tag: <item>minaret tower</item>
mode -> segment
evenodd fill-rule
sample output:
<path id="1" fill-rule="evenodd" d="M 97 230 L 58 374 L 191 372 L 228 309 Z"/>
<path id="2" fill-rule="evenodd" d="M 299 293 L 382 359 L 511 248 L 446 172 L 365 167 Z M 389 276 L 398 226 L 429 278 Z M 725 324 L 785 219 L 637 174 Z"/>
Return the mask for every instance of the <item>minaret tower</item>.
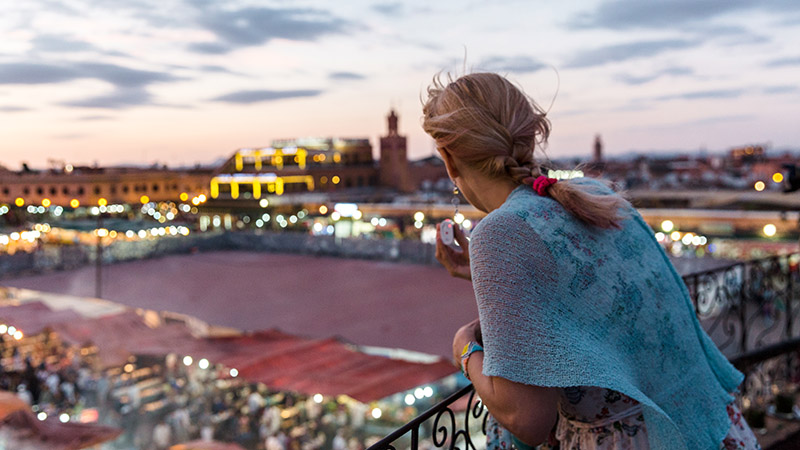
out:
<path id="1" fill-rule="evenodd" d="M 601 137 L 598 133 L 595 137 L 594 148 L 594 154 L 593 163 L 603 163 L 603 145 Z"/>
<path id="2" fill-rule="evenodd" d="M 380 138 L 380 166 L 379 170 L 380 178 L 380 183 L 382 186 L 391 187 L 401 192 L 410 192 L 414 190 L 407 155 L 407 144 L 406 137 L 398 134 L 398 117 L 393 109 L 387 117 L 388 125 L 388 135 Z"/>

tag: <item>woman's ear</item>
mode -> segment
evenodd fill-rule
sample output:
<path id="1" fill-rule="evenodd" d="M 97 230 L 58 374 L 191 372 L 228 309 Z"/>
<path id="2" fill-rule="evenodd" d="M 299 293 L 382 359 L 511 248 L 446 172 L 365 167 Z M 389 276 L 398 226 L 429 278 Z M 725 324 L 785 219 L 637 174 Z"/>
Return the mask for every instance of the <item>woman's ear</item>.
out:
<path id="1" fill-rule="evenodd" d="M 460 175 L 453 158 L 451 154 L 444 148 L 440 148 L 439 152 L 445 164 L 447 172 L 451 180 L 454 180 Z"/>

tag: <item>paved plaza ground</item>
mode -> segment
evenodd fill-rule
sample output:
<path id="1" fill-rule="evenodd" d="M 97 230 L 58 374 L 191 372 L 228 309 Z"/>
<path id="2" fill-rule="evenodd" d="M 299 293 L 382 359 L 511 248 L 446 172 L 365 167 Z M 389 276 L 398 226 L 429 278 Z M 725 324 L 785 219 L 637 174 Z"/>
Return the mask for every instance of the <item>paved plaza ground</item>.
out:
<path id="1" fill-rule="evenodd" d="M 209 323 L 249 330 L 276 328 L 297 335 L 322 338 L 336 336 L 357 344 L 405 349 L 450 357 L 452 336 L 460 326 L 478 316 L 470 282 L 450 277 L 442 267 L 420 265 L 295 255 L 232 251 L 180 255 L 111 265 L 103 267 L 102 298 L 134 307 L 170 311 L 193 315 Z M 95 292 L 95 268 L 86 267 L 81 269 L 3 280 L 3 285 L 93 298 Z"/>

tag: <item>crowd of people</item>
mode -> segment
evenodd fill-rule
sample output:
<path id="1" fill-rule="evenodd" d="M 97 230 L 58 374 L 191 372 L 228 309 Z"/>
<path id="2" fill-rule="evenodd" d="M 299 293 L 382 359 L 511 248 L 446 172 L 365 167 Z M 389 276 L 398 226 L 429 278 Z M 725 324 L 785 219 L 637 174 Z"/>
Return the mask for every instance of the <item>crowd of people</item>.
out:
<path id="1" fill-rule="evenodd" d="M 261 450 L 313 450 L 318 449 L 361 450 L 383 437 L 387 429 L 378 427 L 369 432 L 369 406 L 351 399 L 314 396 L 308 397 L 293 393 L 273 391 L 260 384 L 253 384 L 237 378 L 221 377 L 213 367 L 206 369 L 185 365 L 174 355 L 163 357 L 132 357 L 121 367 L 99 369 L 92 349 L 78 349 L 61 344 L 53 333 L 44 333 L 39 336 L 16 342 L 4 349 L 6 356 L 0 365 L 0 388 L 15 393 L 29 405 L 40 420 L 60 420 L 91 421 L 121 428 L 123 435 L 101 447 L 107 450 L 150 449 L 165 450 L 176 444 L 196 440 L 234 442 L 246 449 Z M 417 413 L 413 408 L 399 408 L 396 419 L 400 424 Z"/>
<path id="2" fill-rule="evenodd" d="M 52 338 L 52 333 L 45 332 L 35 338 L 27 339 L 22 343 L 9 340 L 3 334 L 2 353 L 10 356 L 4 358 L 0 367 L 0 389 L 17 393 L 17 396 L 27 403 L 39 417 L 56 416 L 66 412 L 79 412 L 86 403 L 85 394 L 91 389 L 98 389 L 108 385 L 99 380 L 98 375 L 74 348 L 64 346 L 56 339 Z"/>

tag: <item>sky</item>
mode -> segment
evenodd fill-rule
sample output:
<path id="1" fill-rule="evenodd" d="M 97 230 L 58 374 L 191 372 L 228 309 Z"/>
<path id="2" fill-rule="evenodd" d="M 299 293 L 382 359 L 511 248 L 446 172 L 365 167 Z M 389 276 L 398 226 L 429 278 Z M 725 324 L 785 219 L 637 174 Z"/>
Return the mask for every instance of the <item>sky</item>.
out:
<path id="1" fill-rule="evenodd" d="M 378 137 L 386 133 L 386 116 L 393 107 L 400 117 L 400 133 L 408 136 L 410 158 L 432 155 L 435 146 L 420 128 L 421 100 L 434 74 L 494 71 L 507 76 L 548 111 L 553 128 L 547 152 L 551 158 L 589 156 L 596 133 L 601 135 L 607 154 L 718 151 L 749 144 L 766 144 L 769 150 L 800 149 L 800 2 L 792 0 L 573 1 L 343 1 L 85 0 L 0 0 L 0 165 L 17 171 L 23 161 L 34 167 L 47 167 L 49 159 L 75 164 L 167 164 L 171 166 L 206 164 L 228 157 L 238 148 L 268 146 L 273 139 L 304 137 L 370 138 L 377 154 Z"/>

